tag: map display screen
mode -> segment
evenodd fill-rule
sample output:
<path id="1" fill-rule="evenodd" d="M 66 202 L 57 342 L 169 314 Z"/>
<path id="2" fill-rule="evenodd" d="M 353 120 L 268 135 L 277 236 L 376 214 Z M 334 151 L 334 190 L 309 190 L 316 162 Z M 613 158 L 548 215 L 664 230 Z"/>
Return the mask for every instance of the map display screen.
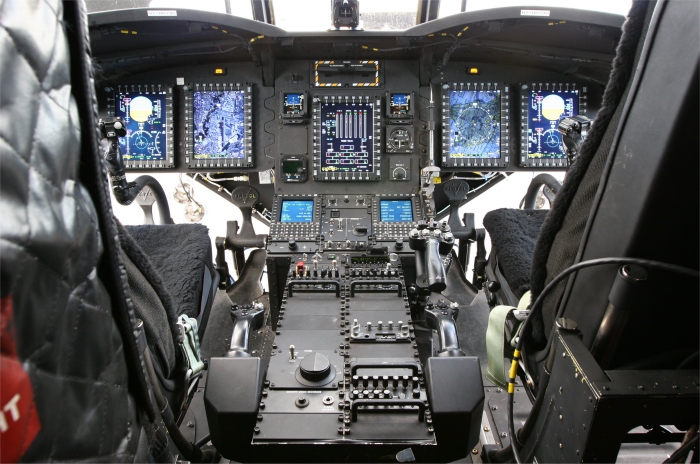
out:
<path id="1" fill-rule="evenodd" d="M 122 153 L 123 159 L 136 161 L 147 160 L 166 160 L 168 139 L 166 129 L 168 123 L 166 116 L 166 101 L 167 95 L 166 91 L 148 91 L 138 92 L 120 91 L 115 93 L 115 116 L 122 118 L 126 127 L 127 133 L 126 137 L 120 137 L 119 142 Z"/>
<path id="2" fill-rule="evenodd" d="M 243 159 L 246 154 L 245 145 L 244 90 L 231 90 L 215 91 L 193 91 L 193 121 L 194 159 Z"/>
<path id="3" fill-rule="evenodd" d="M 413 222 L 413 212 L 411 200 L 380 200 L 380 221 L 385 222 Z"/>
<path id="4" fill-rule="evenodd" d="M 501 130 L 500 126 L 501 110 L 501 90 L 454 90 L 449 92 L 450 114 L 449 155 L 450 159 L 473 158 L 500 158 L 501 154 L 500 150 Z"/>
<path id="5" fill-rule="evenodd" d="M 314 204 L 314 200 L 282 200 L 280 220 L 281 223 L 303 223 L 307 222 L 309 223 L 313 221 Z"/>
<path id="6" fill-rule="evenodd" d="M 373 103 L 325 103 L 321 105 L 321 172 L 372 172 L 374 168 L 373 143 Z"/>
<path id="7" fill-rule="evenodd" d="M 531 159 L 540 158 L 547 159 L 566 158 L 566 149 L 561 135 L 557 129 L 559 123 L 563 118 L 577 115 L 579 111 L 579 90 L 548 91 L 538 90 L 530 90 L 528 102 L 527 125 L 527 157 Z"/>

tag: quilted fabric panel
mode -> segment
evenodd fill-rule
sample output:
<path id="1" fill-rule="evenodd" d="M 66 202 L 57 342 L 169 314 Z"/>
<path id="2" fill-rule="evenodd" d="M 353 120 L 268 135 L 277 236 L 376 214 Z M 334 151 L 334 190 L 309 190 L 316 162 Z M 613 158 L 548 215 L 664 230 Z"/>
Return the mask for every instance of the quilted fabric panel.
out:
<path id="1" fill-rule="evenodd" d="M 69 49 L 63 27 L 63 3 L 59 0 L 0 0 L 0 162 L 0 271 L 2 275 L 2 297 L 9 296 L 13 304 L 12 323 L 18 357 L 31 382 L 34 402 L 41 428 L 21 460 L 28 461 L 128 461 L 133 459 L 140 432 L 134 402 L 129 393 L 127 367 L 122 338 L 114 320 L 110 298 L 96 271 L 103 250 L 95 207 L 78 177 L 81 143 L 81 130 L 77 107 L 71 92 Z"/>

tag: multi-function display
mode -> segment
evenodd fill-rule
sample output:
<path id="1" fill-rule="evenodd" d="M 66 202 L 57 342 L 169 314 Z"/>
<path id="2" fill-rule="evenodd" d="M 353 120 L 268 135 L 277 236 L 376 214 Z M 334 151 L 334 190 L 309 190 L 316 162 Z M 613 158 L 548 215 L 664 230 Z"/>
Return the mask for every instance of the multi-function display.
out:
<path id="1" fill-rule="evenodd" d="M 241 159 L 246 157 L 245 134 L 245 119 L 244 115 L 245 97 L 243 90 L 208 90 L 193 92 L 193 125 L 194 159 Z"/>
<path id="2" fill-rule="evenodd" d="M 374 170 L 373 138 L 373 103 L 365 102 L 355 103 L 325 103 L 321 105 L 321 172 L 347 172 L 370 173 Z"/>
<path id="3" fill-rule="evenodd" d="M 283 200 L 281 206 L 280 223 L 309 223 L 313 221 L 314 205 L 314 200 Z"/>
<path id="4" fill-rule="evenodd" d="M 558 158 L 566 158 L 566 151 L 561 134 L 557 130 L 559 122 L 564 118 L 579 114 L 579 93 L 578 89 L 568 90 L 541 90 L 530 89 L 527 110 L 527 155 L 528 159 L 547 158 L 551 159 Z"/>
<path id="5" fill-rule="evenodd" d="M 115 116 L 122 118 L 126 127 L 127 133 L 125 137 L 120 137 L 119 142 L 124 160 L 137 161 L 155 160 L 154 161 L 166 160 L 169 142 L 166 129 L 168 124 L 166 108 L 167 94 L 165 90 L 154 90 L 152 91 L 118 91 L 115 95 Z"/>
<path id="6" fill-rule="evenodd" d="M 413 212 L 411 200 L 380 200 L 380 220 L 383 222 L 413 222 Z"/>
<path id="7" fill-rule="evenodd" d="M 500 123 L 501 115 L 501 90 L 452 90 L 449 94 L 450 113 L 449 118 L 449 158 L 453 159 L 470 158 L 501 158 L 501 127 Z"/>

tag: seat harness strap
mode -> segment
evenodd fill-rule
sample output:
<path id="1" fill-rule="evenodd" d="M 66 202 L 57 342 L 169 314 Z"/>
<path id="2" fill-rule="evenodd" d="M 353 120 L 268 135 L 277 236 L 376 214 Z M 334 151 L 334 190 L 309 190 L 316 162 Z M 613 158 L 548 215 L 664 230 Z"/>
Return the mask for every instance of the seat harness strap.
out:
<path id="1" fill-rule="evenodd" d="M 506 388 L 508 383 L 505 372 L 506 344 L 506 322 L 510 319 L 514 325 L 514 334 L 511 339 L 509 344 L 513 346 L 517 341 L 522 323 L 529 312 L 528 307 L 530 303 L 531 292 L 527 291 L 520 300 L 517 309 L 511 306 L 503 305 L 496 306 L 491 312 L 489 316 L 488 326 L 486 335 L 487 355 L 488 360 L 486 378 L 497 386 L 502 388 Z"/>

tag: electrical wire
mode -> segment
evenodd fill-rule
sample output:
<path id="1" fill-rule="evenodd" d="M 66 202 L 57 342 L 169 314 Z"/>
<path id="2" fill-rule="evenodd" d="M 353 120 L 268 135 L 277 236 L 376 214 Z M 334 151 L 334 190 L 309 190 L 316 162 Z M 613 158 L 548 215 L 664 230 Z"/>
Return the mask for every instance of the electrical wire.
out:
<path id="1" fill-rule="evenodd" d="M 192 195 L 190 194 L 189 189 L 186 188 L 183 182 L 182 175 L 182 173 L 179 174 L 179 179 L 180 185 L 183 190 L 190 201 L 197 205 L 199 208 L 203 208 L 203 206 L 195 200 L 194 199 Z"/>
<path id="2" fill-rule="evenodd" d="M 690 451 L 691 450 L 698 445 L 698 439 L 699 435 L 696 433 L 694 437 L 689 440 L 681 446 L 667 459 L 662 464 L 672 463 L 676 463 L 680 461 L 685 462 L 685 459 Z"/>
<path id="3" fill-rule="evenodd" d="M 508 426 L 511 437 L 511 446 L 514 458 L 518 464 L 522 462 L 517 448 L 514 422 L 513 417 L 513 407 L 515 384 L 515 380 L 517 373 L 518 365 L 524 345 L 525 336 L 535 314 L 541 307 L 545 297 L 558 283 L 571 274 L 579 270 L 590 267 L 612 264 L 634 264 L 649 270 L 657 270 L 668 271 L 687 276 L 696 278 L 700 277 L 700 273 L 696 270 L 677 265 L 650 260 L 635 258 L 601 258 L 581 262 L 571 266 L 560 273 L 547 284 L 530 308 L 530 312 L 523 323 L 516 349 L 514 350 L 511 368 L 509 372 L 508 391 Z M 560 308 L 557 318 L 562 314 L 564 308 Z"/>

